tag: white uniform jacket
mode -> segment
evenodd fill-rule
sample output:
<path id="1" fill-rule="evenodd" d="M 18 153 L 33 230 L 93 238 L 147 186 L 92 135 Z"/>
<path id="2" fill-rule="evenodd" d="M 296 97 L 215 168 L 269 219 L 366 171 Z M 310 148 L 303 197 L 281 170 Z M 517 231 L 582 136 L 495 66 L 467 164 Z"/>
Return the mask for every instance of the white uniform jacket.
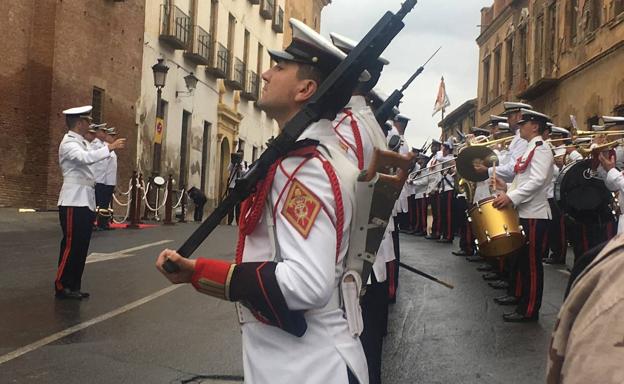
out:
<path id="1" fill-rule="evenodd" d="M 89 165 L 95 177 L 95 182 L 99 184 L 105 184 L 106 172 L 108 164 L 110 157 L 107 158 Z M 107 145 L 104 142 L 97 138 L 96 138 L 88 144 L 89 150 L 97 150 Z"/>
<path id="2" fill-rule="evenodd" d="M 442 157 L 442 152 L 440 149 L 436 154 L 432 156 L 427 165 L 428 170 L 429 168 L 427 181 L 428 181 L 426 190 L 427 196 L 438 192 L 439 182 L 440 184 L 441 177 L 440 172 L 434 172 L 442 168 L 439 164 L 440 160 L 443 156 Z"/>
<path id="3" fill-rule="evenodd" d="M 440 174 L 441 178 L 440 183 L 440 191 L 445 192 L 454 190 L 454 179 L 453 175 L 455 171 L 454 169 L 450 169 L 445 171 Z M 454 159 L 454 155 L 450 154 L 449 155 L 441 157 L 439 161 L 444 163 L 439 166 L 441 170 L 442 169 L 451 167 L 453 164 L 449 161 Z"/>
<path id="4" fill-rule="evenodd" d="M 237 304 L 242 326 L 243 363 L 246 383 L 257 384 L 286 384 L 347 383 L 347 366 L 355 374 L 362 384 L 368 383 L 367 363 L 359 338 L 351 335 L 339 301 L 339 284 L 343 271 L 343 260 L 347 252 L 353 209 L 353 186 L 358 172 L 341 153 L 340 146 L 330 121 L 322 120 L 308 127 L 300 139 L 319 140 L 323 145 L 317 148 L 323 152 L 323 146 L 330 148 L 332 156 L 341 156 L 349 169 L 337 169 L 328 165 L 328 154 L 320 158 L 293 155 L 286 157 L 276 169 L 261 218 L 254 230 L 245 237 L 243 250 L 238 249 L 237 253 L 243 264 L 277 261 L 274 275 L 289 310 L 302 312 L 308 327 L 302 337 L 297 337 L 275 326 L 258 321 L 247 308 Z M 328 167 L 339 177 L 330 183 Z M 342 196 L 342 205 L 337 201 L 336 192 Z M 244 220 L 249 220 L 249 212 Z"/>
<path id="5" fill-rule="evenodd" d="M 343 110 L 339 113 L 334 121 L 334 130 L 340 141 L 340 145 L 345 151 L 348 159 L 361 170 L 367 169 L 374 154 L 376 148 L 387 150 L 387 142 L 382 130 L 375 118 L 374 114 L 362 96 L 352 96 L 350 101 Z M 390 232 L 394 230 L 391 220 L 376 256 L 373 269 L 377 282 L 383 282 L 387 279 L 386 268 L 386 263 L 395 259 Z M 383 242 L 390 242 L 390 253 L 387 246 L 383 246 Z"/>
<path id="6" fill-rule="evenodd" d="M 428 170 L 424 169 L 420 170 L 420 174 L 419 171 L 420 167 L 418 165 L 418 169 L 414 172 L 417 174 L 416 179 L 412 184 L 414 188 L 415 194 L 415 198 L 418 199 L 425 197 L 427 187 L 428 183 L 428 178 L 427 176 Z"/>
<path id="7" fill-rule="evenodd" d="M 95 178 L 90 166 L 93 164 L 109 157 L 110 153 L 107 145 L 95 150 L 90 150 L 87 141 L 79 134 L 73 131 L 67 131 L 59 146 L 59 163 L 63 177 L 63 184 L 60 193 L 57 206 L 89 207 L 90 210 L 95 211 L 95 194 L 94 190 Z"/>
<path id="8" fill-rule="evenodd" d="M 492 179 L 490 175 L 485 181 L 477 182 L 476 185 L 473 200 L 475 203 L 480 201 L 493 195 L 490 191 L 490 184 Z M 493 150 L 498 160 L 498 164 L 503 164 L 508 161 L 509 155 L 507 149 L 497 149 L 493 149 Z"/>
<path id="9" fill-rule="evenodd" d="M 116 152 L 112 151 L 109 158 L 107 161 L 107 166 L 104 180 L 104 184 L 110 186 L 117 186 L 117 157 Z"/>
<path id="10" fill-rule="evenodd" d="M 531 219 L 551 219 L 552 217 L 546 194 L 548 187 L 552 182 L 554 160 L 552 152 L 548 145 L 544 145 L 542 138 L 538 136 L 534 138 L 528 143 L 528 147 L 519 162 L 520 168 L 514 179 L 508 194 L 514 205 L 517 209 L 520 218 Z"/>
<path id="11" fill-rule="evenodd" d="M 405 183 L 402 189 L 397 202 L 397 212 L 408 213 L 409 211 L 408 196 L 412 195 L 412 190 L 411 186 L 407 183 Z M 399 150 L 399 154 L 405 154 L 409 153 L 410 148 L 405 139 L 401 134 L 402 144 Z"/>
<path id="12" fill-rule="evenodd" d="M 618 193 L 618 200 L 620 203 L 620 205 L 624 203 L 622 199 L 624 196 L 624 173 L 613 167 L 607 174 L 605 181 L 605 185 L 610 191 Z M 624 233 L 624 213 L 621 213 L 619 218 L 618 227 L 618 234 Z M 620 206 L 620 210 L 624 212 L 624 210 Z"/>
<path id="13" fill-rule="evenodd" d="M 503 160 L 499 159 L 499 166 L 496 167 L 496 175 L 508 183 L 514 179 L 515 175 L 514 169 L 517 159 L 525 153 L 527 149 L 527 141 L 521 138 L 520 135 L 519 130 L 516 130 L 516 133 L 509 146 L 508 151 L 508 155 Z M 493 168 L 489 168 L 488 172 L 490 177 L 492 176 Z"/>
<path id="14" fill-rule="evenodd" d="M 578 160 L 582 160 L 583 158 L 583 157 L 577 150 L 573 150 L 567 157 L 568 159 L 568 163 L 570 163 Z"/>

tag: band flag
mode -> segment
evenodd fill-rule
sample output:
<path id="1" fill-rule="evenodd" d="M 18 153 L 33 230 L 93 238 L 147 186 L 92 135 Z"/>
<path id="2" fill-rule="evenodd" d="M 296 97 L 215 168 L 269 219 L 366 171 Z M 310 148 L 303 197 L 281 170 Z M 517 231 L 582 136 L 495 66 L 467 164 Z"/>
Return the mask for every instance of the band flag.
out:
<path id="1" fill-rule="evenodd" d="M 445 87 L 444 78 L 442 77 L 437 97 L 435 102 L 434 109 L 432 116 L 434 116 L 437 112 L 441 111 L 445 112 L 444 111 L 446 107 L 450 106 L 450 100 L 446 92 Z"/>

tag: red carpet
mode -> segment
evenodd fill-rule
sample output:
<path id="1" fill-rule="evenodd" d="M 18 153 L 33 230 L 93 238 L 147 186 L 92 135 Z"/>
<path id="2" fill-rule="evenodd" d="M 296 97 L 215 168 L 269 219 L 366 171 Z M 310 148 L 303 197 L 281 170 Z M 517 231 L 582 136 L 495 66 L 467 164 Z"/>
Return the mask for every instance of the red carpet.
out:
<path id="1" fill-rule="evenodd" d="M 114 229 L 125 229 L 129 226 L 128 225 L 127 223 L 116 224 L 118 223 L 111 223 L 110 227 Z M 160 225 L 154 224 L 139 224 L 139 229 L 150 228 L 151 228 L 159 226 Z"/>

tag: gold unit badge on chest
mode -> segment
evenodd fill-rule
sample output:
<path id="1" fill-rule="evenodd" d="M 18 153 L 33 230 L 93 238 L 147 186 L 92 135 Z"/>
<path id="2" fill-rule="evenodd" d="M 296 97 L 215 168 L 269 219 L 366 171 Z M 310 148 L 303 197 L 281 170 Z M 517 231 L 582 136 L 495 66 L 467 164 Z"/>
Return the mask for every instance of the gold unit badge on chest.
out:
<path id="1" fill-rule="evenodd" d="M 321 203 L 317 197 L 303 185 L 299 181 L 295 179 L 291 185 L 285 202 L 282 209 L 281 213 L 296 230 L 305 238 L 308 236 L 316 218 L 321 210 Z"/>

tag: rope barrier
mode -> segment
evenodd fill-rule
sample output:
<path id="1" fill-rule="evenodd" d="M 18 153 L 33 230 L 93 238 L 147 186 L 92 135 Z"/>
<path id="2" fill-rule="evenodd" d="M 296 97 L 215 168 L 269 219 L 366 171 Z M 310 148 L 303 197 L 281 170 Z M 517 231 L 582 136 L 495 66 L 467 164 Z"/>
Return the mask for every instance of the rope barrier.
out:
<path id="1" fill-rule="evenodd" d="M 117 224 L 121 224 L 125 222 L 128 218 L 130 213 L 130 209 L 131 203 L 130 205 L 131 199 L 130 197 L 126 206 L 127 206 L 126 213 L 123 219 L 119 221 L 115 219 L 114 214 L 112 217 L 112 221 Z M 116 197 L 115 200 L 117 201 Z"/>
<path id="2" fill-rule="evenodd" d="M 165 204 L 167 196 L 168 191 L 167 190 L 167 185 L 165 185 L 165 192 L 163 198 L 163 203 L 159 206 L 156 208 L 151 207 L 146 196 L 147 196 L 147 192 L 143 192 L 143 199 L 145 203 L 147 208 L 151 211 L 156 213 L 165 206 Z M 149 189 L 150 184 L 148 183 L 147 189 L 148 188 Z M 143 190 L 145 189 L 141 187 L 139 187 Z M 155 203 L 158 204 L 158 202 Z"/>
<path id="3" fill-rule="evenodd" d="M 173 207 L 173 209 L 175 209 L 179 207 L 181 203 L 183 197 L 186 193 L 186 191 L 182 191 L 182 194 L 181 192 L 180 197 L 178 201 Z"/>

